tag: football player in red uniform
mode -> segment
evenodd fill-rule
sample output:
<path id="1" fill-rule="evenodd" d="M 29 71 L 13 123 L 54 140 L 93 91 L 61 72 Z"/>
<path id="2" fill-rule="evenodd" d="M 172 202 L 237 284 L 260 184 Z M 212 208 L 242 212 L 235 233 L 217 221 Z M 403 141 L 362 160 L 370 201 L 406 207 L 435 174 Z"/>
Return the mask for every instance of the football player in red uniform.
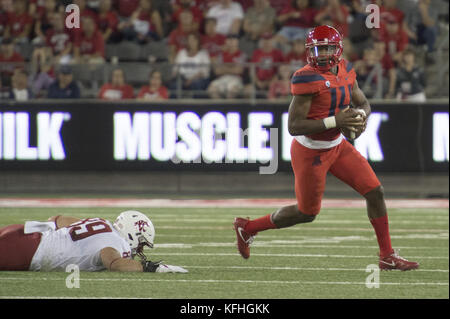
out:
<path id="1" fill-rule="evenodd" d="M 291 147 L 291 160 L 295 178 L 295 189 L 297 204 L 280 208 L 274 213 L 252 220 L 237 217 L 234 222 L 238 249 L 243 258 L 249 258 L 250 254 L 249 246 L 258 232 L 270 229 L 289 227 L 301 223 L 312 222 L 319 213 L 328 171 L 354 189 L 366 199 L 368 216 L 375 231 L 380 250 L 379 255 L 379 269 L 391 269 L 408 270 L 418 268 L 419 264 L 402 258 L 392 249 L 389 232 L 388 219 L 384 197 L 383 188 L 368 162 L 343 136 L 341 132 L 348 138 L 357 138 L 365 129 L 366 123 L 371 111 L 370 105 L 364 94 L 358 86 L 352 64 L 341 58 L 343 48 L 341 34 L 332 27 L 324 25 L 314 28 L 308 35 L 306 42 L 308 64 L 294 73 L 291 82 L 291 92 L 293 96 L 289 109 L 288 131 L 294 137 Z"/>

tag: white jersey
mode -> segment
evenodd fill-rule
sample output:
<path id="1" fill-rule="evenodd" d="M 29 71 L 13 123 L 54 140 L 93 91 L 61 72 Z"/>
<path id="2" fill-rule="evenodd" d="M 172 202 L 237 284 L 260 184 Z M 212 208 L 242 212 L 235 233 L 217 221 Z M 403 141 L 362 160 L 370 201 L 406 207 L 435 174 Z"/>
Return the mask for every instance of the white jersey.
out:
<path id="1" fill-rule="evenodd" d="M 25 233 L 36 232 L 42 232 L 41 241 L 33 257 L 29 270 L 34 271 L 51 271 L 58 270 L 65 271 L 66 267 L 71 264 L 77 265 L 80 270 L 89 271 L 97 271 L 105 269 L 100 256 L 100 252 L 103 248 L 110 247 L 116 250 L 125 258 L 131 258 L 131 253 L 130 246 L 109 221 L 99 218 L 89 218 L 72 224 L 67 227 L 56 229 L 53 222 L 29 222 L 25 223 Z"/>

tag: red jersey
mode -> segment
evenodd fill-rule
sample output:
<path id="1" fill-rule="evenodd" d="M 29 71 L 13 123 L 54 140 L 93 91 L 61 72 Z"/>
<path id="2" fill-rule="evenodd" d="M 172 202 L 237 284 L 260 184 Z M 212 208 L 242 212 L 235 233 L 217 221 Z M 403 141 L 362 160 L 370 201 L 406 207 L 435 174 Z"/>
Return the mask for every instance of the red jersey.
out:
<path id="1" fill-rule="evenodd" d="M 80 49 L 80 54 L 82 55 L 87 54 L 91 55 L 97 53 L 104 57 L 105 55 L 105 46 L 102 34 L 101 35 L 100 31 L 96 30 L 92 36 L 88 38 L 88 37 L 81 33 L 81 37 L 78 42 L 77 40 L 77 45 Z"/>
<path id="2" fill-rule="evenodd" d="M 102 99 L 107 100 L 111 100 L 132 99 L 134 96 L 134 92 L 133 88 L 129 85 L 125 84 L 121 86 L 114 86 L 109 83 L 105 83 L 101 88 L 99 94 L 99 98 Z"/>
<path id="3" fill-rule="evenodd" d="M 117 1 L 117 7 L 119 15 L 119 16 L 124 17 L 130 17 L 135 10 L 139 7 L 139 0 L 119 0 L 121 1 Z"/>
<path id="4" fill-rule="evenodd" d="M 198 8 L 199 7 L 193 6 L 188 9 L 191 13 L 194 21 L 201 25 L 201 24 L 203 20 L 203 11 Z M 179 18 L 180 14 L 186 9 L 180 8 L 174 12 L 172 16 L 172 21 L 178 25 L 179 25 Z"/>
<path id="5" fill-rule="evenodd" d="M 219 55 L 222 50 L 222 46 L 225 44 L 226 36 L 217 33 L 215 36 L 202 35 L 201 38 L 201 44 L 202 48 L 209 52 L 210 57 L 215 57 Z"/>
<path id="6" fill-rule="evenodd" d="M 168 40 L 168 44 L 171 45 L 175 46 L 177 51 L 182 49 L 186 47 L 187 41 L 187 36 L 190 34 L 182 30 L 183 29 L 179 27 L 175 29 L 169 34 Z"/>
<path id="7" fill-rule="evenodd" d="M 104 32 L 109 28 L 114 31 L 116 30 L 119 22 L 117 15 L 114 11 L 110 11 L 103 14 L 105 15 L 99 14 L 98 19 L 98 29 L 102 32 Z"/>
<path id="8" fill-rule="evenodd" d="M 251 61 L 258 64 L 256 72 L 258 79 L 262 81 L 269 80 L 275 75 L 277 71 L 277 67 L 276 63 L 279 63 L 284 61 L 283 53 L 279 49 L 274 49 L 269 52 L 264 52 L 261 48 L 254 51 Z"/>
<path id="9" fill-rule="evenodd" d="M 137 96 L 137 98 L 144 98 L 153 100 L 162 99 L 168 99 L 169 97 L 168 91 L 166 87 L 163 86 L 159 87 L 159 89 L 155 91 L 151 90 L 149 86 L 143 86 L 140 90 Z"/>
<path id="10" fill-rule="evenodd" d="M 338 74 L 336 75 L 330 72 L 321 72 L 312 67 L 308 64 L 295 72 L 291 80 L 291 95 L 313 95 L 311 106 L 306 119 L 323 119 L 330 116 L 333 116 L 343 109 L 350 105 L 352 91 L 356 78 L 356 74 L 350 62 L 342 59 L 338 65 Z M 341 131 L 337 128 L 333 128 L 320 133 L 308 135 L 308 137 L 314 140 L 332 141 L 339 137 Z"/>
<path id="11" fill-rule="evenodd" d="M 317 13 L 317 10 L 311 7 L 307 7 L 303 9 L 297 9 L 289 5 L 289 6 L 285 7 L 278 15 L 282 15 L 293 12 L 300 12 L 300 15 L 301 14 L 299 18 L 291 18 L 286 21 L 283 25 L 284 26 L 298 27 L 305 28 L 309 28 L 313 27 L 315 23 L 314 19 Z"/>
<path id="12" fill-rule="evenodd" d="M 401 29 L 396 33 L 392 35 L 390 34 L 385 30 L 381 29 L 380 32 L 380 40 L 386 43 L 386 53 L 391 55 L 395 55 L 395 53 L 403 51 L 407 46 L 409 42 L 409 38 L 405 31 Z"/>
<path id="13" fill-rule="evenodd" d="M 245 53 L 244 53 L 239 50 L 237 52 L 231 53 L 227 51 L 222 52 L 220 55 L 219 61 L 223 63 L 231 63 L 242 64 L 246 62 L 246 57 Z"/>
<path id="14" fill-rule="evenodd" d="M 57 32 L 53 29 L 48 29 L 45 34 L 46 38 L 46 41 L 47 45 L 51 47 L 54 54 L 58 54 L 62 52 L 63 50 L 67 48 L 68 44 L 71 43 L 72 39 L 70 33 L 65 31 Z"/>
<path id="15" fill-rule="evenodd" d="M 22 56 L 17 52 L 15 52 L 9 57 L 5 57 L 1 52 L 0 55 L 0 72 L 5 74 L 12 75 L 13 74 L 15 69 L 18 68 L 23 68 L 24 66 L 24 60 Z"/>
<path id="16" fill-rule="evenodd" d="M 19 36 L 24 30 L 26 25 L 30 25 L 31 26 L 33 22 L 33 18 L 27 13 L 24 13 L 20 15 L 18 15 L 14 12 L 10 12 L 8 16 L 8 24 L 10 27 L 10 34 L 12 38 Z"/>

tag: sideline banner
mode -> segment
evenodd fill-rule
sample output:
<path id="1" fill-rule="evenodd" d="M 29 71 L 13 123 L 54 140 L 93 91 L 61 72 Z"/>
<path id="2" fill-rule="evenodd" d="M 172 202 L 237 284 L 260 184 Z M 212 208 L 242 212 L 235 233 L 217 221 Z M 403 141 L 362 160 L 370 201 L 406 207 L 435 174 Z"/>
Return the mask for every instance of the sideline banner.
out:
<path id="1" fill-rule="evenodd" d="M 274 168 L 271 173 L 290 170 L 290 146 L 292 139 L 287 130 L 287 104 L 191 104 L 158 104 L 126 103 L 40 101 L 31 103 L 2 103 L 0 107 L 0 170 L 132 170 L 253 171 L 270 165 Z M 366 132 L 353 143 L 358 151 L 367 158 L 376 172 L 448 172 L 449 149 L 448 128 L 448 104 L 374 104 Z"/>

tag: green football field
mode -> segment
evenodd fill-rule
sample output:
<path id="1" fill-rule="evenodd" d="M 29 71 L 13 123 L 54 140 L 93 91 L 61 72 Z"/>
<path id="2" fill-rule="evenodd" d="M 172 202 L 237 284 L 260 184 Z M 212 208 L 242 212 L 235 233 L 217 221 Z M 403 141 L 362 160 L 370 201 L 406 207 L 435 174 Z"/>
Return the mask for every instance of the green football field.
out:
<path id="1" fill-rule="evenodd" d="M 347 298 L 449 298 L 449 248 L 448 229 L 449 215 L 448 208 L 404 209 L 389 209 L 389 216 L 392 241 L 394 248 L 401 248 L 400 255 L 420 263 L 420 270 L 406 272 L 392 271 L 379 273 L 379 288 L 366 286 L 367 277 L 376 275 L 369 265 L 378 263 L 378 248 L 375 235 L 363 208 L 324 208 L 314 222 L 285 229 L 262 232 L 257 236 L 251 250 L 251 257 L 247 260 L 242 259 L 236 249 L 232 220 L 237 216 L 254 218 L 272 212 L 274 208 L 198 208 L 188 207 L 156 208 L 134 208 L 148 215 L 153 221 L 156 230 L 155 249 L 145 251 L 151 260 L 163 260 L 169 264 L 182 266 L 190 271 L 186 274 L 80 272 L 80 288 L 67 288 L 66 279 L 71 274 L 64 272 L 0 272 L 0 298 L 7 298 L 93 298 L 164 298 L 177 299 L 200 298 L 252 299 Z M 46 220 L 49 216 L 62 214 L 79 217 L 100 217 L 113 221 L 120 212 L 129 208 L 109 208 L 105 207 L 83 208 L 0 207 L 0 226 L 34 220 Z"/>

